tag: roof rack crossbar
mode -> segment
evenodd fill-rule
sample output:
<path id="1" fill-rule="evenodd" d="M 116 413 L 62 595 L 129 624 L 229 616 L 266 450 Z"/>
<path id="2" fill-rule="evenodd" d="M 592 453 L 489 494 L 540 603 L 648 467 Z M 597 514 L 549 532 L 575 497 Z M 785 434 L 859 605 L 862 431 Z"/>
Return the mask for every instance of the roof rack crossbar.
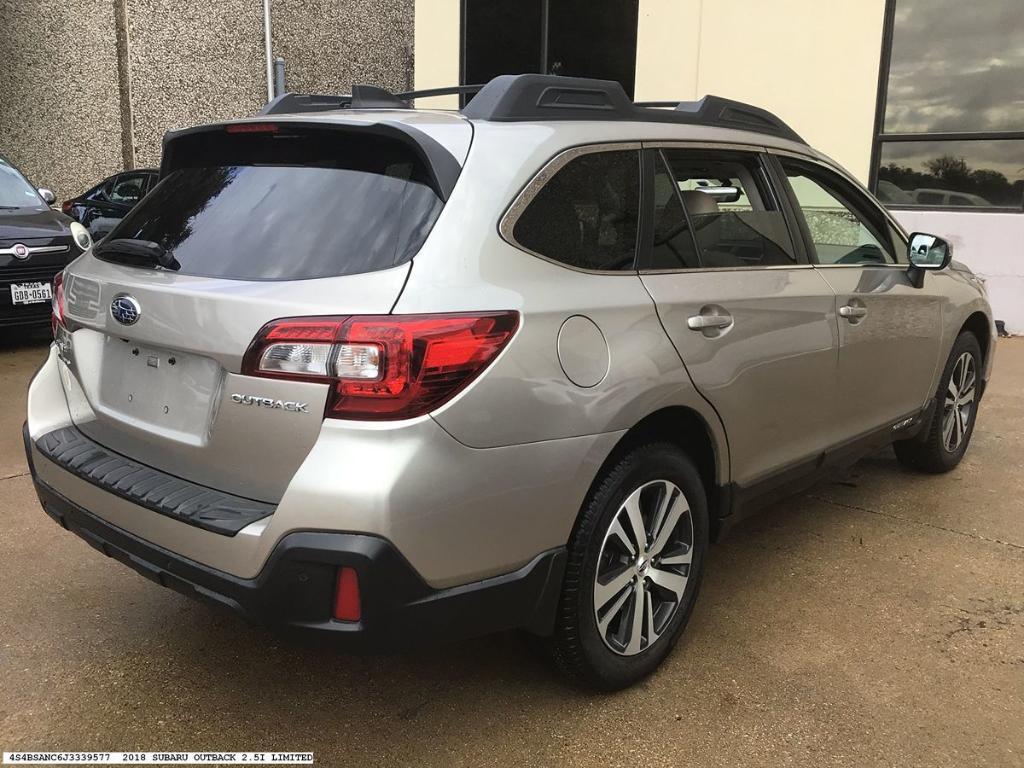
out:
<path id="1" fill-rule="evenodd" d="M 402 92 L 395 94 L 398 98 L 408 101 L 418 98 L 425 98 L 439 96 L 475 94 L 484 88 L 486 84 L 475 84 L 471 85 L 455 86 L 427 89 Z"/>

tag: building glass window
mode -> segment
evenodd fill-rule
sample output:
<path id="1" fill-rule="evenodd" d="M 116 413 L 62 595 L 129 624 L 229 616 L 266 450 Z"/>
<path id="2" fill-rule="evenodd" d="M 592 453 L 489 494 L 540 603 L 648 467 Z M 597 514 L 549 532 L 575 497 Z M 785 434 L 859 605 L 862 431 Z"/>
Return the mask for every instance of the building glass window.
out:
<path id="1" fill-rule="evenodd" d="M 1024 49 L 1019 40 L 1020 0 L 988 0 L 982 13 L 976 5 L 955 0 L 888 0 L 872 179 L 872 186 L 881 201 L 889 206 L 1024 210 L 1024 107 L 1020 95 L 1020 83 L 1024 82 Z"/>

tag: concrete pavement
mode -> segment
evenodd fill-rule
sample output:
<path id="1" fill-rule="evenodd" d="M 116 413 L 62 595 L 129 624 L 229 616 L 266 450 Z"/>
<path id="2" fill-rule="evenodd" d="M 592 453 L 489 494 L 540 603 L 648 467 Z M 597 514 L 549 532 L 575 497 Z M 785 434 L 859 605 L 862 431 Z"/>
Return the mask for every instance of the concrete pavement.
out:
<path id="1" fill-rule="evenodd" d="M 100 750 L 313 750 L 319 765 L 840 766 L 1024 766 L 1024 340 L 999 341 L 996 373 L 964 464 L 947 476 L 908 474 L 887 451 L 757 518 L 712 551 L 704 589 L 688 631 L 662 670 L 636 688 L 611 696 L 584 694 L 563 684 L 513 636 L 498 636 L 401 656 L 361 657 L 288 644 L 229 615 L 153 585 L 61 529 L 41 513 L 26 472 L 20 438 L 26 383 L 45 353 L 42 344 L 0 345 L 0 619 L 0 749 Z"/>

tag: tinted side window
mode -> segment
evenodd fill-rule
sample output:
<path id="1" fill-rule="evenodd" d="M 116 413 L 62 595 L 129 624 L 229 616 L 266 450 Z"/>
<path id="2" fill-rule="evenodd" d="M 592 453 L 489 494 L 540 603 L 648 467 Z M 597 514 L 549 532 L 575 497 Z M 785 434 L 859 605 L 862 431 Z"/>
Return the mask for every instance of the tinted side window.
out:
<path id="1" fill-rule="evenodd" d="M 147 181 L 146 174 L 122 174 L 117 177 L 110 190 L 108 197 L 111 202 L 132 205 L 139 201 L 144 193 Z"/>
<path id="2" fill-rule="evenodd" d="M 639 152 L 630 150 L 589 153 L 573 158 L 545 184 L 523 212 L 514 227 L 513 237 L 522 246 L 547 258 L 578 268 L 607 271 L 633 270 L 634 266 L 639 215 L 639 195 L 640 183 Z"/>
<path id="3" fill-rule="evenodd" d="M 878 216 L 865 201 L 857 199 L 857 194 L 848 184 L 823 169 L 783 159 L 782 164 L 806 222 L 818 264 L 874 264 L 895 262 L 890 237 L 882 234 L 885 229 L 884 223 L 877 221 Z"/>
<path id="4" fill-rule="evenodd" d="M 685 150 L 664 150 L 664 162 L 656 160 L 654 199 L 654 235 L 651 269 L 675 269 L 688 267 L 719 268 L 782 266 L 797 263 L 783 213 L 777 210 L 769 193 L 756 156 L 735 153 L 717 153 L 712 156 Z M 671 194 L 664 190 L 665 180 L 659 181 L 659 173 L 665 173 Z M 697 254 L 684 242 L 688 238 L 695 242 Z"/>

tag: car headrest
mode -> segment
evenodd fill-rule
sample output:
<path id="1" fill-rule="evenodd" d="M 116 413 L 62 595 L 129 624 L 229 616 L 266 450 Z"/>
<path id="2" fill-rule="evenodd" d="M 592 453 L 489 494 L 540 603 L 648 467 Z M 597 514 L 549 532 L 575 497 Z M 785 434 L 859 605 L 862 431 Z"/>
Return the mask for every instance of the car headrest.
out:
<path id="1" fill-rule="evenodd" d="M 717 201 L 709 195 L 696 190 L 683 190 L 681 193 L 683 204 L 690 215 L 702 215 L 715 214 L 719 213 L 719 207 Z"/>

